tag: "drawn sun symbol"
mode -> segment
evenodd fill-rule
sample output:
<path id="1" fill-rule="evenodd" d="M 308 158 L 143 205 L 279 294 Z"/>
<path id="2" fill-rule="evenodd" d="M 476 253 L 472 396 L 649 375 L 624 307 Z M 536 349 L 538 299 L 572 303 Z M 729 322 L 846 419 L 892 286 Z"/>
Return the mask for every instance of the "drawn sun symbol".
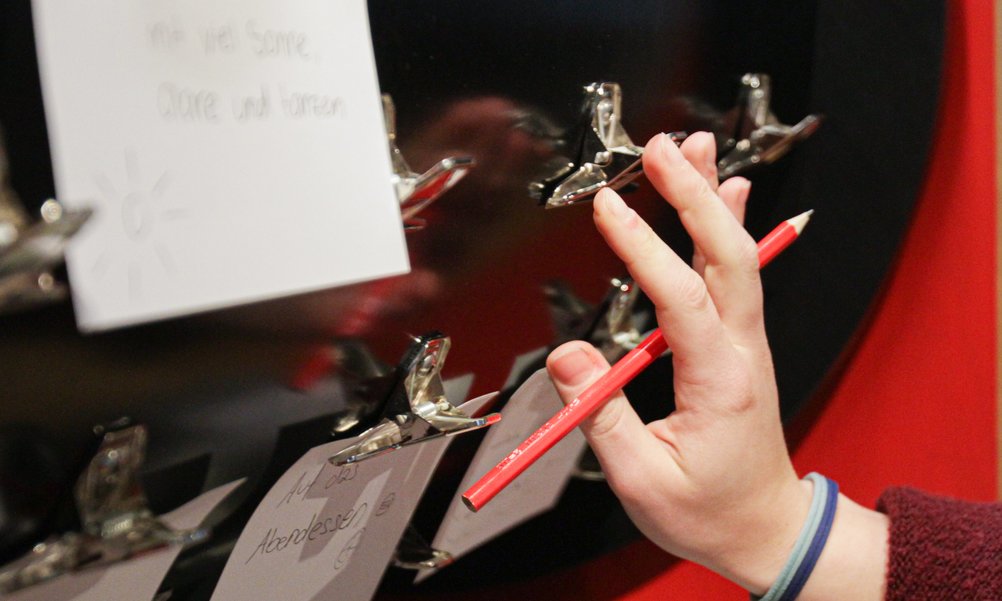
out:
<path id="1" fill-rule="evenodd" d="M 188 215 L 185 209 L 168 205 L 168 195 L 171 179 L 170 171 L 164 170 L 151 180 L 145 178 L 135 151 L 127 148 L 124 152 L 125 182 L 117 186 L 106 174 L 99 172 L 94 174 L 94 181 L 105 200 L 103 204 L 113 220 L 117 217 L 120 226 L 131 246 L 127 257 L 116 256 L 109 250 L 100 253 L 92 266 L 92 271 L 96 277 L 103 278 L 107 275 L 111 264 L 125 259 L 129 297 L 131 301 L 141 301 L 143 296 L 144 264 L 159 264 L 165 276 L 172 278 L 178 274 L 176 262 L 166 243 L 157 238 L 158 231 L 162 230 L 164 223 L 186 219 Z"/>

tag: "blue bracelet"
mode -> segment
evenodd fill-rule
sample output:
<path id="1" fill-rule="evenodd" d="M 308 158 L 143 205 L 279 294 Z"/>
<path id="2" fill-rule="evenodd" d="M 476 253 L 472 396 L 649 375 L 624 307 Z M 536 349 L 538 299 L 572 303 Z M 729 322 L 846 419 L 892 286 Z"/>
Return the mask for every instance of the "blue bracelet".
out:
<path id="1" fill-rule="evenodd" d="M 776 580 L 763 597 L 750 596 L 753 601 L 793 601 L 799 594 L 811 573 L 830 533 L 838 498 L 838 487 L 836 483 L 816 473 L 812 473 L 804 477 L 813 483 L 813 496 L 807 518 L 795 544 L 790 556 Z"/>
<path id="2" fill-rule="evenodd" d="M 838 492 L 838 484 L 828 479 L 827 496 L 824 514 L 821 519 L 821 523 L 813 539 L 810 547 L 803 561 L 797 570 L 785 594 L 781 599 L 785 601 L 793 601 L 800 593 L 812 571 L 824 547 L 831 529 L 837 504 Z"/>

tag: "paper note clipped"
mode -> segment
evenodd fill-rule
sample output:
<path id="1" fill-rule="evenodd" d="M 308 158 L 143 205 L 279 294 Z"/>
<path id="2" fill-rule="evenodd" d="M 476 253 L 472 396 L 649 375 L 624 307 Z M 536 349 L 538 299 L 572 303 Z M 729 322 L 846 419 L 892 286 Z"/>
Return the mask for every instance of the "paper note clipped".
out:
<path id="1" fill-rule="evenodd" d="M 140 2 L 33 0 L 33 14 L 58 199 L 70 207 L 92 207 L 96 213 L 67 249 L 67 262 L 78 326 L 83 330 L 99 330 L 336 286 L 406 272 L 409 267 L 398 202 L 390 180 L 392 172 L 364 0 L 145 0 Z"/>
<path id="2" fill-rule="evenodd" d="M 319 446 L 306 453 L 273 486 L 249 520 L 235 546 L 213 594 L 212 601 L 230 601 L 265 598 L 287 601 L 319 601 L 336 598 L 341 601 L 366 601 L 372 597 L 404 531 L 452 437 L 442 437 L 342 466 L 332 465 L 327 459 L 360 438 L 356 437 Z M 464 403 L 460 408 L 470 416 L 495 398 L 496 392 Z"/>
<path id="3" fill-rule="evenodd" d="M 534 373 L 512 396 L 501 411 L 502 420 L 489 430 L 473 459 L 453 500 L 431 544 L 433 548 L 447 552 L 457 559 L 506 531 L 554 506 L 571 476 L 587 442 L 580 430 L 575 429 L 478 512 L 474 513 L 462 503 L 461 494 L 506 456 L 555 413 L 562 408 L 562 404 L 544 368 Z M 438 570 L 428 569 L 419 572 L 416 581 L 424 580 Z"/>
<path id="4" fill-rule="evenodd" d="M 21 590 L 2 599 L 14 601 L 140 601 L 153 599 L 163 579 L 182 550 L 181 546 L 167 546 L 109 566 L 83 570 L 55 578 L 50 581 Z M 240 480 L 218 487 L 207 492 L 160 518 L 168 526 L 180 530 L 197 528 L 215 507 L 244 481 Z"/>

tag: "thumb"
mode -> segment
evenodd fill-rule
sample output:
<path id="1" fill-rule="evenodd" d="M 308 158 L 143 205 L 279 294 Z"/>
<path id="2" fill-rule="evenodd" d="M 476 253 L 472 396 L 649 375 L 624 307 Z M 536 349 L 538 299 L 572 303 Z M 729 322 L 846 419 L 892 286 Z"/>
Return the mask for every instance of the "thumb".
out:
<path id="1" fill-rule="evenodd" d="M 618 465 L 636 457 L 638 446 L 654 444 L 654 438 L 620 390 L 605 404 L 583 422 L 580 426 L 609 478 L 613 477 L 617 470 L 628 467 Z M 591 384 L 610 369 L 608 362 L 592 345 L 579 341 L 573 341 L 561 345 L 548 356 L 546 365 L 557 392 L 564 404 L 570 403 Z"/>

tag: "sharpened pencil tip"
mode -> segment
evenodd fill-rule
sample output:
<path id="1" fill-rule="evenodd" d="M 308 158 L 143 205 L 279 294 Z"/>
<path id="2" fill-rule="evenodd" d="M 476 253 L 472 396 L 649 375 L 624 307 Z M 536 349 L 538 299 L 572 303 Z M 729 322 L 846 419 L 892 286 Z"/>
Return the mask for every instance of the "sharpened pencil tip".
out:
<path id="1" fill-rule="evenodd" d="M 809 221 L 814 212 L 813 208 L 792 218 L 787 221 L 795 230 L 798 235 L 801 233 Z"/>

